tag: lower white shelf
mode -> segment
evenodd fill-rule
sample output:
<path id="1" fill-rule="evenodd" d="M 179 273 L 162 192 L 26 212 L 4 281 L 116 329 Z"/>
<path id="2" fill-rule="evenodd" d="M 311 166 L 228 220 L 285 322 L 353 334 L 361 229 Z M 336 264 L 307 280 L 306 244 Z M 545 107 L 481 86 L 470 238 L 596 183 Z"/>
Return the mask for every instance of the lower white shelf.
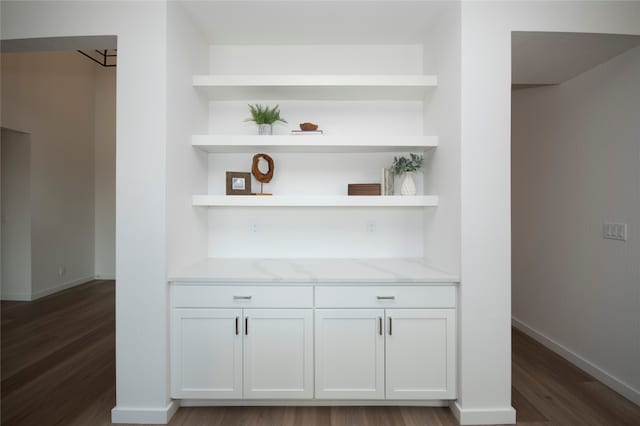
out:
<path id="1" fill-rule="evenodd" d="M 250 195 L 242 196 L 210 195 L 193 195 L 192 200 L 193 206 L 216 207 L 248 206 L 253 207 L 436 207 L 438 203 L 438 196 L 434 195 L 399 196 L 300 196 L 295 195 L 269 196 L 254 196 Z"/>

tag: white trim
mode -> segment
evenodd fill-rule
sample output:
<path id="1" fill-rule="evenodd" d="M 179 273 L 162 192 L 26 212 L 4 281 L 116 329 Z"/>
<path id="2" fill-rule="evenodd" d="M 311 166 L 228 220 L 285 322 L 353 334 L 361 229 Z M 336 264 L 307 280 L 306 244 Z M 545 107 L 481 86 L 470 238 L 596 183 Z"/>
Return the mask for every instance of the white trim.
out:
<path id="1" fill-rule="evenodd" d="M 103 274 L 96 274 L 94 278 L 97 280 L 115 280 L 116 278 L 115 274 L 111 273 L 107 273 Z"/>
<path id="2" fill-rule="evenodd" d="M 2 293 L 0 297 L 0 300 L 7 301 L 31 301 L 31 295 L 27 293 Z"/>
<path id="3" fill-rule="evenodd" d="M 112 423 L 123 423 L 146 424 L 167 424 L 171 419 L 180 406 L 180 404 L 172 399 L 166 407 L 158 408 L 119 407 L 117 406 L 111 410 L 111 419 Z"/>
<path id="4" fill-rule="evenodd" d="M 180 402 L 180 406 L 187 407 L 214 406 L 212 407 L 223 406 L 409 406 L 432 407 L 445 407 L 449 405 L 449 401 L 437 400 L 428 401 L 410 400 L 314 400 L 240 400 L 214 400 L 192 399 L 175 400 Z"/>
<path id="5" fill-rule="evenodd" d="M 490 424 L 494 425 L 501 424 L 516 424 L 516 410 L 512 407 L 503 408 L 471 409 L 466 409 L 461 407 L 457 401 L 455 401 L 450 404 L 450 408 L 460 425 L 486 425 Z"/>
<path id="6" fill-rule="evenodd" d="M 547 348 L 559 355 L 579 368 L 592 376 L 616 392 L 638 405 L 640 405 L 640 391 L 634 388 L 620 379 L 614 376 L 592 362 L 584 358 L 561 344 L 529 326 L 515 317 L 512 317 L 512 323 L 513 327 L 526 334 Z"/>
<path id="7" fill-rule="evenodd" d="M 95 280 L 93 274 L 91 276 L 84 277 L 71 281 L 64 283 L 54 287 L 48 288 L 31 294 L 31 299 L 32 301 L 52 294 L 73 287 Z"/>
<path id="8" fill-rule="evenodd" d="M 25 293 L 2 293 L 0 296 L 0 300 L 13 301 L 32 301 L 52 294 L 73 287 L 98 279 L 97 277 L 91 276 L 81 278 L 67 282 L 54 287 L 48 288 L 31 294 Z M 108 278 L 99 278 L 100 279 L 110 279 Z"/>

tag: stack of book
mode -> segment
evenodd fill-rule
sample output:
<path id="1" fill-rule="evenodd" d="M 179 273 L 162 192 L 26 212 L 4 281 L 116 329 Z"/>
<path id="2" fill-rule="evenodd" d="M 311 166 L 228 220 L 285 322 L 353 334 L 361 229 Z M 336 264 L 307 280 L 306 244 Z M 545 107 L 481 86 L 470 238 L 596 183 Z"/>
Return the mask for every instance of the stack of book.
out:
<path id="1" fill-rule="evenodd" d="M 383 168 L 381 178 L 381 195 L 394 195 L 394 177 L 393 170 L 389 168 Z"/>
<path id="2" fill-rule="evenodd" d="M 381 184 L 374 183 L 376 184 L 348 184 L 348 196 L 377 196 L 381 195 Z"/>
<path id="3" fill-rule="evenodd" d="M 291 134 L 294 135 L 323 135 L 323 131 L 321 130 L 306 131 L 300 130 L 291 130 Z"/>

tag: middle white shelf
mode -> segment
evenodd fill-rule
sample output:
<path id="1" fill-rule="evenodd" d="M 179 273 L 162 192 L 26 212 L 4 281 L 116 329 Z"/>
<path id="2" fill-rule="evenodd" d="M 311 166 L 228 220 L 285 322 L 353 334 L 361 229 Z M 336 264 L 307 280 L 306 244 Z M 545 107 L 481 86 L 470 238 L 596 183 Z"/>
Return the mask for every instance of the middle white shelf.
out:
<path id="1" fill-rule="evenodd" d="M 296 152 L 303 153 L 307 152 L 344 153 L 369 152 L 390 152 L 413 151 L 423 152 L 438 146 L 438 136 L 350 135 L 277 135 L 266 136 L 255 135 L 192 135 L 192 146 L 207 152 L 214 153 L 240 153 L 255 152 L 259 150 L 268 150 L 272 152 Z"/>
<path id="2" fill-rule="evenodd" d="M 434 195 L 399 196 L 354 196 L 340 195 L 326 196 L 322 195 L 312 196 L 288 195 L 264 196 L 249 195 L 245 196 L 239 195 L 230 196 L 224 195 L 193 195 L 192 200 L 193 206 L 210 207 L 327 207 L 436 207 L 438 203 L 438 196 Z"/>

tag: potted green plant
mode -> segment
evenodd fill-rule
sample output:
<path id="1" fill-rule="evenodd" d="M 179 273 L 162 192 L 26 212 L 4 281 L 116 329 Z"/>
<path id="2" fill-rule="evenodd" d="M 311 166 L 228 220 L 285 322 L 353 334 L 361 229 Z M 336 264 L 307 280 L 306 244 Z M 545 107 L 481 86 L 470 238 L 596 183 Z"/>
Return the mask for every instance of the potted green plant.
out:
<path id="1" fill-rule="evenodd" d="M 249 104 L 248 106 L 251 114 L 251 118 L 248 118 L 244 121 L 250 121 L 255 122 L 258 126 L 258 135 L 269 135 L 273 134 L 273 124 L 277 122 L 287 123 L 287 121 L 280 117 L 279 104 L 272 108 L 271 107 L 258 104 L 253 105 Z"/>
<path id="2" fill-rule="evenodd" d="M 414 172 L 418 170 L 423 166 L 424 160 L 424 156 L 411 153 L 410 154 L 409 158 L 403 156 L 401 157 L 395 157 L 391 167 L 395 175 L 401 175 L 403 176 L 400 189 L 401 195 L 416 195 L 416 186 L 413 178 Z"/>

